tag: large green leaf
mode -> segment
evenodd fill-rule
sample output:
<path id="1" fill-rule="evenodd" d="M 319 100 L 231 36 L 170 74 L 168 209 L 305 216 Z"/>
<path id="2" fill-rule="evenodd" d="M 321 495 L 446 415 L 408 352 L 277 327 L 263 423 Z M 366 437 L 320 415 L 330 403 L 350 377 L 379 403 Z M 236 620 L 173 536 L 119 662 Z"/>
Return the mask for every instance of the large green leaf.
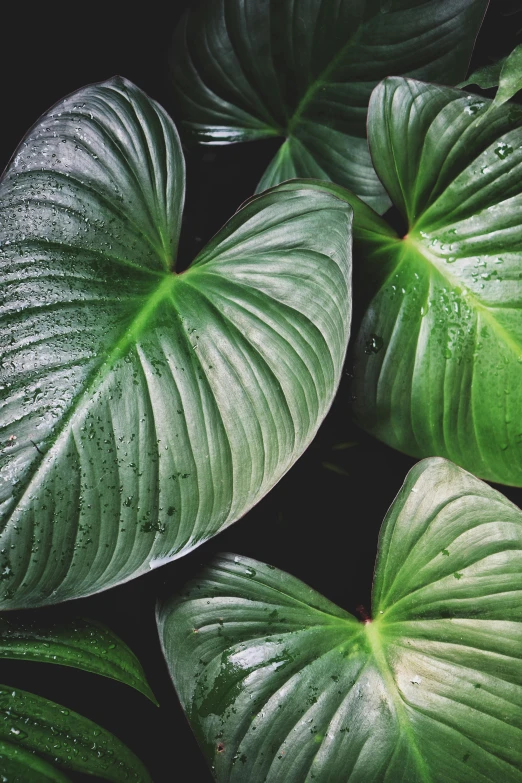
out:
<path id="1" fill-rule="evenodd" d="M 147 682 L 144 671 L 136 657 L 124 642 L 109 629 L 98 623 L 80 618 L 59 622 L 47 622 L 24 613 L 24 615 L 0 615 L 0 658 L 52 663 L 72 667 L 118 680 L 135 688 L 156 703 L 155 698 Z"/>
<path id="2" fill-rule="evenodd" d="M 114 783 L 149 783 L 150 777 L 140 761 L 123 743 L 107 731 L 83 716 L 36 695 L 1 685 L 0 690 L 0 774 L 7 772 L 14 774 L 20 768 L 20 781 L 63 781 L 68 779 L 59 773 L 53 773 L 52 766 L 89 774 Z"/>
<path id="3" fill-rule="evenodd" d="M 219 144 L 278 136 L 286 138 L 258 186 L 259 191 L 296 176 L 332 180 L 349 188 L 382 213 L 390 204 L 372 167 L 366 137 L 366 114 L 372 88 L 388 74 L 406 74 L 436 82 L 454 84 L 464 77 L 473 44 L 488 2 L 482 0 L 208 0 L 193 7 L 178 26 L 173 49 L 173 69 L 177 96 L 185 126 L 200 143 Z"/>
<path id="4" fill-rule="evenodd" d="M 248 202 L 213 239 L 187 271 L 176 275 L 174 268 L 184 190 L 184 166 L 176 130 L 161 108 L 127 81 L 116 79 L 75 92 L 42 118 L 24 140 L 1 184 L 0 262 L 2 270 L 0 324 L 2 363 L 0 588 L 2 607 L 27 607 L 89 594 L 128 580 L 185 553 L 238 519 L 278 481 L 308 445 L 330 406 L 339 381 L 348 338 L 350 318 L 351 208 L 333 195 L 303 186 L 299 191 L 275 191 Z"/>
<path id="5" fill-rule="evenodd" d="M 362 623 L 290 575 L 248 558 L 223 555 L 177 597 L 164 603 L 157 612 L 160 635 L 175 687 L 218 782 L 291 783 L 520 783 L 522 776 L 522 513 L 500 494 L 448 461 L 435 458 L 415 465 L 387 516 L 380 537 L 373 593 L 373 620 Z"/>
<path id="6" fill-rule="evenodd" d="M 522 485 L 522 282 L 520 274 L 522 231 L 522 185 L 518 170 L 522 159 L 522 110 L 512 103 L 487 111 L 492 102 L 457 90 L 391 77 L 374 90 L 369 111 L 369 140 L 376 169 L 393 201 L 405 217 L 405 232 L 402 238 L 368 207 L 354 227 L 360 261 L 359 269 L 369 301 L 355 345 L 354 409 L 357 421 L 371 433 L 398 449 L 419 457 L 437 455 L 447 457 L 480 477 L 508 484 Z M 345 195 L 359 215 L 355 196 Z"/>

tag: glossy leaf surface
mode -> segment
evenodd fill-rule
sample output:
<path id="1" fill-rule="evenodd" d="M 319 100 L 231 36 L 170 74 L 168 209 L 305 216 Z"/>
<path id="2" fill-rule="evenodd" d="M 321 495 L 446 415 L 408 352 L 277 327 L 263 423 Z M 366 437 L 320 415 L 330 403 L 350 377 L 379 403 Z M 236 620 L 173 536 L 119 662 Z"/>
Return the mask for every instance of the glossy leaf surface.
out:
<path id="1" fill-rule="evenodd" d="M 33 616 L 0 615 L 0 658 L 25 660 L 51 663 L 72 667 L 114 679 L 133 687 L 157 703 L 145 677 L 144 671 L 136 657 L 124 642 L 109 629 L 97 623 L 80 618 L 64 622 L 45 622 Z"/>
<path id="2" fill-rule="evenodd" d="M 18 764 L 22 773 L 25 765 L 25 777 L 19 777 L 24 781 L 43 780 L 62 781 L 68 779 L 57 772 L 52 776 L 48 765 L 93 775 L 115 783 L 149 783 L 150 777 L 140 761 L 126 746 L 110 733 L 88 719 L 53 702 L 38 696 L 2 685 L 0 689 L 0 765 L 5 764 L 7 771 L 15 773 Z"/>
<path id="3" fill-rule="evenodd" d="M 0 313 L 2 356 L 0 586 L 2 608 L 28 607 L 83 596 L 126 581 L 187 552 L 239 518 L 277 482 L 308 445 L 331 404 L 342 370 L 350 325 L 351 208 L 336 197 L 304 186 L 297 192 L 276 191 L 247 203 L 207 245 L 189 269 L 177 275 L 174 268 L 184 191 L 184 164 L 176 130 L 161 108 L 131 84 L 119 78 L 75 92 L 41 119 L 20 146 L 0 186 L 1 214 L 0 249 L 3 303 Z"/>
<path id="4" fill-rule="evenodd" d="M 5 783 L 46 783 L 70 783 L 70 779 L 57 769 L 31 752 L 10 743 L 0 742 L 0 772 Z"/>
<path id="5" fill-rule="evenodd" d="M 366 138 L 366 111 L 372 88 L 384 77 L 393 74 L 407 74 L 436 82 L 454 84 L 463 77 L 488 0 L 328 0 L 209 0 L 190 11 L 178 28 L 172 54 L 175 89 L 187 130 L 201 143 L 220 144 L 277 136 L 286 138 L 258 186 L 258 192 L 295 176 L 332 180 L 352 190 L 381 213 L 390 205 L 372 166 Z"/>
<path id="6" fill-rule="evenodd" d="M 522 395 L 522 288 L 520 276 L 522 229 L 522 187 L 518 169 L 522 156 L 522 109 L 510 104 L 486 112 L 491 102 L 460 91 L 399 78 L 385 80 L 373 93 L 369 114 L 369 138 L 375 166 L 391 198 L 404 217 L 407 233 L 400 239 L 375 213 L 355 228 L 362 258 L 360 269 L 371 296 L 355 345 L 354 411 L 359 423 L 386 443 L 415 456 L 443 455 L 481 477 L 508 484 L 522 485 Z"/>
<path id="7" fill-rule="evenodd" d="M 218 782 L 264 781 L 268 783 L 312 783 L 519 783 L 522 779 L 522 513 L 500 494 L 448 461 L 434 458 L 415 465 L 389 512 L 381 532 L 374 584 L 372 622 L 361 623 L 298 580 L 270 566 L 239 556 L 223 555 L 186 588 L 181 596 L 166 602 L 157 612 L 160 635 L 175 687 Z"/>

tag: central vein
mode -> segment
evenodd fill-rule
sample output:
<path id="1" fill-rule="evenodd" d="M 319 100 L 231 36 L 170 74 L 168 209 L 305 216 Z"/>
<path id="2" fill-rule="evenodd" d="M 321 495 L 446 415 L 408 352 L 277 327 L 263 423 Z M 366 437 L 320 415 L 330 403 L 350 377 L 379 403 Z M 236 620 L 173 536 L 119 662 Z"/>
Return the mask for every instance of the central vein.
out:
<path id="1" fill-rule="evenodd" d="M 387 659 L 381 637 L 382 631 L 379 626 L 380 622 L 372 621 L 364 625 L 368 642 L 374 662 L 382 678 L 395 709 L 395 713 L 402 737 L 406 739 L 415 761 L 421 780 L 425 783 L 433 783 L 433 779 L 420 749 L 408 716 L 405 703 L 400 692 L 395 678 Z"/>

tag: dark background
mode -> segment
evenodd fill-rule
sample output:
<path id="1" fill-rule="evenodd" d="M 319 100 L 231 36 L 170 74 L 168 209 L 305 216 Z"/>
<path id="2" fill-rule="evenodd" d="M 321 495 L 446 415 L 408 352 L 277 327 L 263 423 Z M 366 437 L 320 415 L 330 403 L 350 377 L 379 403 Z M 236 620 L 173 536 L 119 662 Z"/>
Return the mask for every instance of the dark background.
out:
<path id="1" fill-rule="evenodd" d="M 184 558 L 121 587 L 55 609 L 39 611 L 39 618 L 82 615 L 105 623 L 125 640 L 141 661 L 161 706 L 158 710 L 147 699 L 124 685 L 76 670 L 42 664 L 2 661 L 0 681 L 50 698 L 100 723 L 129 745 L 148 767 L 156 783 L 176 780 L 206 783 L 212 780 L 178 702 L 161 655 L 154 619 L 156 595 L 175 591 L 217 552 L 230 551 L 251 556 L 289 571 L 353 613 L 359 604 L 370 610 L 370 592 L 378 532 L 385 513 L 414 461 L 374 440 L 350 424 L 350 359 L 334 405 L 313 444 L 283 480 L 241 521 Z M 133 81 L 175 116 L 176 109 L 169 78 L 167 56 L 176 22 L 191 0 L 176 0 L 171 4 L 150 2 L 139 4 L 139 14 L 120 4 L 106 4 L 103 16 L 87 5 L 61 6 L 14 4 L 4 16 L 0 56 L 1 90 L 0 171 L 29 127 L 56 101 L 82 86 L 120 74 Z M 216 148 L 186 149 L 188 190 L 179 261 L 185 266 L 253 190 L 279 142 L 266 142 Z M 472 68 L 505 56 L 520 40 L 516 33 L 522 28 L 522 0 L 492 0 L 472 61 Z M 522 506 L 522 490 L 501 488 L 517 504 Z M 339 443 L 352 445 L 336 450 Z M 94 780 L 78 775 L 75 780 Z"/>

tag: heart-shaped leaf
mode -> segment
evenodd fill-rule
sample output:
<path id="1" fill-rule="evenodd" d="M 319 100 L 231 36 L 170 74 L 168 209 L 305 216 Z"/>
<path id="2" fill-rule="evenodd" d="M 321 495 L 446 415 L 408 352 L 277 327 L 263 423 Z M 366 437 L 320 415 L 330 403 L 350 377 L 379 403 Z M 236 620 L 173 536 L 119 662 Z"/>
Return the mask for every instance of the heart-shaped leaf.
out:
<path id="1" fill-rule="evenodd" d="M 375 167 L 386 189 L 405 218 L 405 235 L 401 238 L 382 218 L 351 195 L 345 194 L 356 212 L 354 229 L 361 261 L 359 268 L 369 300 L 355 346 L 354 383 L 354 412 L 359 424 L 390 445 L 414 456 L 445 456 L 482 478 L 522 486 L 522 285 L 520 274 L 522 231 L 522 186 L 518 168 L 522 159 L 522 109 L 512 103 L 487 111 L 492 102 L 454 89 L 391 77 L 374 90 L 369 109 L 369 140 Z"/>
<path id="2" fill-rule="evenodd" d="M 248 202 L 213 239 L 187 271 L 176 275 L 174 268 L 184 190 L 184 163 L 175 128 L 161 108 L 130 83 L 117 79 L 76 92 L 43 117 L 25 138 L 1 184 L 0 264 L 2 268 L 0 326 L 2 364 L 0 589 L 2 609 L 53 603 L 106 589 L 184 554 L 238 519 L 280 479 L 310 442 L 330 406 L 340 378 L 348 338 L 350 318 L 351 208 L 333 195 L 303 186 L 299 191 L 275 191 Z"/>
<path id="3" fill-rule="evenodd" d="M 109 629 L 97 623 L 81 618 L 59 622 L 46 622 L 26 614 L 22 615 L 5 614 L 0 616 L 0 658 L 52 663 L 72 667 L 114 679 L 135 688 L 157 704 L 156 700 L 148 684 L 141 664 L 125 643 Z"/>
<path id="4" fill-rule="evenodd" d="M 19 770 L 19 777 L 7 778 L 8 782 L 15 781 L 65 781 L 69 779 L 53 769 L 54 766 L 68 770 L 89 774 L 114 783 L 149 783 L 151 779 L 141 762 L 123 743 L 106 730 L 84 717 L 44 698 L 1 684 L 0 689 L 0 773 L 15 773 Z"/>
<path id="5" fill-rule="evenodd" d="M 339 783 L 520 783 L 522 776 L 522 513 L 500 494 L 448 461 L 434 458 L 415 465 L 387 516 L 380 537 L 373 593 L 373 620 L 362 623 L 290 575 L 250 559 L 223 555 L 179 596 L 159 607 L 158 622 L 164 651 L 179 697 L 219 783 L 257 781 L 268 783 Z"/>
<path id="6" fill-rule="evenodd" d="M 209 0 L 192 8 L 178 27 L 173 48 L 173 69 L 176 92 L 185 126 L 200 143 L 218 144 L 280 136 L 284 142 L 262 178 L 258 191 L 294 177 L 310 177 L 334 181 L 352 190 L 381 213 L 390 205 L 371 164 L 366 137 L 366 111 L 372 89 L 384 77 L 393 74 L 407 74 L 435 82 L 454 84 L 464 77 L 474 40 L 488 4 L 487 0 L 352 0 Z"/>

